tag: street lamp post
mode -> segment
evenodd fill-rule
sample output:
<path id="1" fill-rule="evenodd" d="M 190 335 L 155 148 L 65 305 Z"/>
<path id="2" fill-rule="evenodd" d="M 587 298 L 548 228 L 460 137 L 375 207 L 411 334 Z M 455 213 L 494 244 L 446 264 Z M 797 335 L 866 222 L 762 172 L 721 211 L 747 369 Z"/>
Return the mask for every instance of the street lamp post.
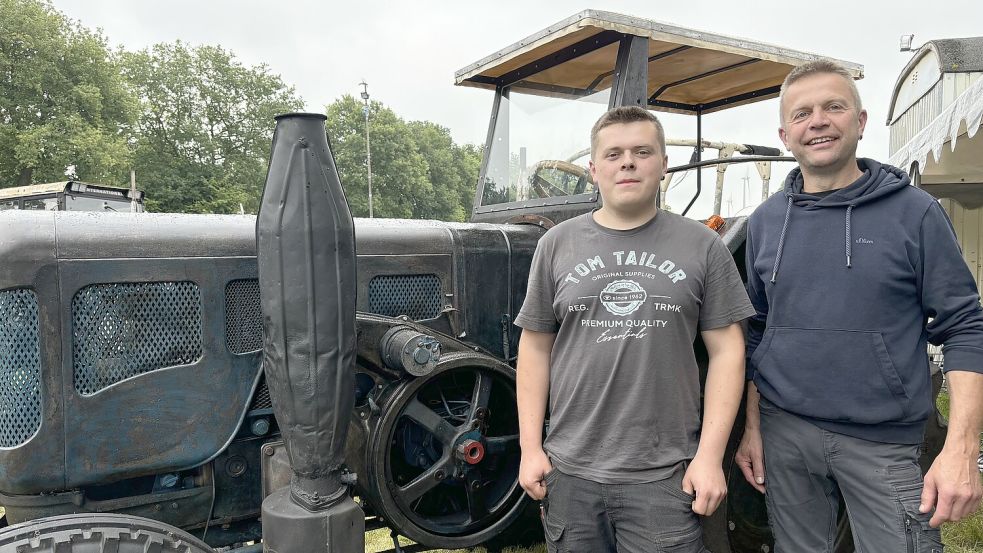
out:
<path id="1" fill-rule="evenodd" d="M 365 119 L 365 132 L 366 140 L 367 162 L 368 198 L 368 202 L 369 218 L 373 218 L 372 180 L 371 159 L 369 124 L 369 94 L 367 91 L 367 82 L 363 81 L 359 84 L 364 88 L 361 93 L 361 97 L 364 101 L 363 112 Z"/>

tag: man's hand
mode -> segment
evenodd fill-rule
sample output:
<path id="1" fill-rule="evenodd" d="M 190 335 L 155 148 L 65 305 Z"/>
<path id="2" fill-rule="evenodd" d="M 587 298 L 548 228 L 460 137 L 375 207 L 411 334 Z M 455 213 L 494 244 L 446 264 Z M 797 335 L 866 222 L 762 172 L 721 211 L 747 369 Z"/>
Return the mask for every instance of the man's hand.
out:
<path id="1" fill-rule="evenodd" d="M 682 482 L 683 491 L 696 497 L 692 504 L 692 509 L 697 515 L 709 516 L 714 512 L 726 496 L 727 492 L 726 482 L 720 461 L 715 462 L 697 454 L 685 473 Z"/>
<path id="2" fill-rule="evenodd" d="M 944 446 L 925 477 L 919 512 L 926 513 L 936 509 L 930 520 L 931 527 L 937 527 L 946 521 L 957 521 L 974 512 L 979 506 L 983 494 L 977 462 L 979 451 L 979 437 L 983 420 L 983 374 L 951 369 L 946 373 L 950 402 L 949 425 Z"/>
<path id="3" fill-rule="evenodd" d="M 761 493 L 765 493 L 765 477 L 763 447 L 760 429 L 756 428 L 746 428 L 735 455 L 735 461 L 740 468 L 745 478 L 749 484 Z"/>
<path id="4" fill-rule="evenodd" d="M 519 472 L 519 482 L 521 486 L 532 499 L 537 500 L 543 499 L 546 495 L 547 491 L 545 481 L 545 477 L 553 468 L 546 453 L 541 448 L 534 451 L 529 451 L 523 450 L 521 456 Z"/>
<path id="5" fill-rule="evenodd" d="M 739 323 L 734 323 L 727 326 L 700 332 L 709 356 L 708 371 L 705 387 L 704 414 L 700 442 L 696 454 L 683 479 L 682 486 L 685 492 L 696 495 L 691 508 L 697 514 L 707 516 L 715 511 L 726 495 L 727 489 L 722 467 L 722 461 L 744 389 L 744 349 L 743 332 Z"/>
<path id="6" fill-rule="evenodd" d="M 975 512 L 980 507 L 980 500 L 983 493 L 978 466 L 978 449 L 969 455 L 943 448 L 926 475 L 919 509 L 922 514 L 936 509 L 928 524 L 933 527 L 938 527 L 945 521 L 957 521 Z"/>

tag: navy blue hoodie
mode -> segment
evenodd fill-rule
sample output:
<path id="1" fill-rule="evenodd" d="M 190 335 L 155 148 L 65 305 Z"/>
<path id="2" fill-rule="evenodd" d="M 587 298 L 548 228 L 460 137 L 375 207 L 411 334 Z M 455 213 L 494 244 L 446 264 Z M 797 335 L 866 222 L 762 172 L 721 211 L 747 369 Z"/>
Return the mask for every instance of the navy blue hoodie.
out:
<path id="1" fill-rule="evenodd" d="M 765 399 L 828 430 L 873 441 L 908 444 L 921 443 L 926 417 L 934 411 L 926 343 L 944 344 L 945 369 L 983 372 L 983 318 L 976 283 L 961 255 L 953 228 L 938 202 L 928 194 L 909 185 L 908 176 L 899 169 L 862 158 L 857 162 L 864 175 L 857 181 L 822 198 L 803 192 L 800 169 L 790 172 L 783 193 L 772 196 L 753 213 L 749 221 L 747 241 L 748 292 L 757 313 L 749 322 L 747 346 L 749 376 Z"/>

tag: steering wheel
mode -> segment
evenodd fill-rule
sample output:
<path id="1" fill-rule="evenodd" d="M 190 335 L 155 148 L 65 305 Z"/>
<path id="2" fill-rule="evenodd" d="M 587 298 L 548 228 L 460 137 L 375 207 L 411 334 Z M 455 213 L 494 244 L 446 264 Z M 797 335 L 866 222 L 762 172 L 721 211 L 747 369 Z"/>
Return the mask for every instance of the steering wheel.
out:
<path id="1" fill-rule="evenodd" d="M 543 176 L 541 172 L 556 170 L 573 176 L 577 178 L 572 194 L 580 194 L 585 191 L 588 183 L 592 183 L 589 172 L 581 166 L 562 160 L 544 160 L 538 162 L 532 167 L 530 181 L 533 189 L 539 197 L 544 198 L 560 196 L 566 196 L 571 194 Z"/>

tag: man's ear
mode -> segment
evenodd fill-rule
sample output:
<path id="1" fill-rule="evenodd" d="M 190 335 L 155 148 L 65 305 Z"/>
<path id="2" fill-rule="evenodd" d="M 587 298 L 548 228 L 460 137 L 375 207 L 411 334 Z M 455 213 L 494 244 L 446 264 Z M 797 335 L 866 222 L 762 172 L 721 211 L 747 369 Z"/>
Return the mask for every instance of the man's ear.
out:
<path id="1" fill-rule="evenodd" d="M 784 127 L 779 126 L 778 133 L 780 139 L 785 147 L 787 151 L 791 151 L 788 145 L 787 135 Z"/>
<path id="2" fill-rule="evenodd" d="M 588 163 L 588 169 L 591 176 L 591 180 L 596 183 L 596 167 L 593 161 L 594 160 L 589 160 Z"/>
<path id="3" fill-rule="evenodd" d="M 865 128 L 868 117 L 867 110 L 861 110 L 858 117 L 859 121 L 859 137 L 862 138 L 864 133 Z"/>

